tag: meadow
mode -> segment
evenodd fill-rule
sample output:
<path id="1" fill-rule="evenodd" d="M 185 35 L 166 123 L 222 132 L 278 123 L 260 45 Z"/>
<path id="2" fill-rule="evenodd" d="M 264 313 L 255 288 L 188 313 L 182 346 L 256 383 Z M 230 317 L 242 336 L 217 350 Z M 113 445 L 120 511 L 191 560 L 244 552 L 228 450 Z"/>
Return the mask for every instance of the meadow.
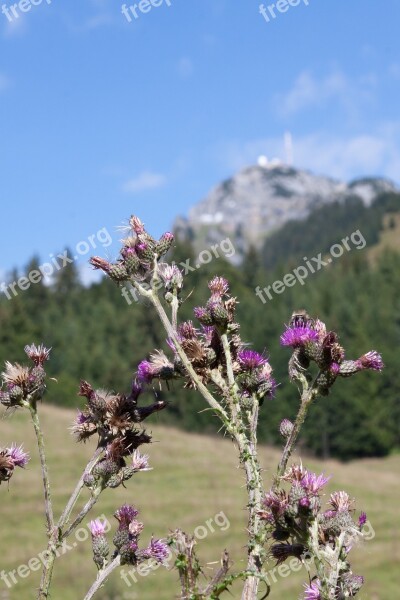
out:
<path id="1" fill-rule="evenodd" d="M 246 520 L 244 508 L 246 499 L 243 474 L 238 470 L 235 450 L 230 440 L 187 433 L 160 425 L 155 418 L 148 426 L 153 435 L 153 443 L 143 450 L 149 454 L 152 471 L 137 474 L 127 483 L 127 487 L 104 491 L 90 518 L 105 514 L 115 530 L 116 521 L 111 515 L 121 504 L 128 502 L 140 509 L 140 517 L 146 526 L 141 538 L 144 547 L 152 534 L 164 538 L 172 528 L 180 527 L 188 532 L 208 533 L 197 545 L 199 556 L 210 563 L 205 565 L 206 574 L 217 568 L 222 551 L 227 548 L 237 570 L 243 568 Z M 318 461 L 312 458 L 303 460 L 310 469 L 332 476 L 326 492 L 344 489 L 357 499 L 357 511 L 365 510 L 375 532 L 373 540 L 362 543 L 352 551 L 354 572 L 367 578 L 359 600 L 394 600 L 399 595 L 400 533 L 398 499 L 400 495 L 400 455 L 393 455 L 383 459 L 365 459 L 343 464 L 336 461 Z M 26 413 L 19 411 L 13 415 L 3 414 L 0 420 L 0 443 L 6 445 L 13 441 L 20 443 L 31 453 L 32 459 L 25 471 L 18 469 L 8 484 L 1 485 L 0 571 L 10 572 L 27 563 L 45 549 L 45 530 L 42 509 L 41 479 L 33 431 Z M 68 430 L 74 418 L 74 411 L 43 404 L 40 408 L 43 427 L 46 437 L 55 513 L 59 515 L 94 448 L 94 440 L 84 445 L 75 442 Z M 57 560 L 51 600 L 82 600 L 95 577 L 96 569 L 91 557 L 91 541 L 75 541 L 72 535 L 69 549 Z M 179 589 L 176 572 L 160 568 L 146 576 L 136 575 L 128 587 L 116 570 L 106 586 L 98 595 L 98 600 L 171 600 L 179 595 Z M 0 600 L 35 600 L 41 571 L 27 571 L 9 588 L 0 580 Z M 288 573 L 286 577 L 273 576 L 270 598 L 278 600 L 297 600 L 308 575 L 304 568 L 298 573 Z M 260 454 L 266 486 L 270 483 L 279 455 L 278 450 L 261 445 Z M 236 586 L 226 598 L 240 598 L 240 588 Z M 275 568 L 274 562 L 269 562 L 267 570 Z M 225 518 L 216 518 L 222 512 Z"/>

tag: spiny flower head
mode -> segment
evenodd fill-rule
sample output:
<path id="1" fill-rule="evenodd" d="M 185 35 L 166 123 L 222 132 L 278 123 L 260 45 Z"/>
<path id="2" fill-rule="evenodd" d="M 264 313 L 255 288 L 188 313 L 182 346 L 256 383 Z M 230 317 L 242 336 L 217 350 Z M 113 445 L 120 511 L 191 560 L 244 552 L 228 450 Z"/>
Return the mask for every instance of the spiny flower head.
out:
<path id="1" fill-rule="evenodd" d="M 212 297 L 217 298 L 221 298 L 228 293 L 229 289 L 229 285 L 227 280 L 222 277 L 216 276 L 207 284 L 212 294 Z"/>
<path id="2" fill-rule="evenodd" d="M 130 219 L 129 224 L 131 228 L 137 235 L 142 235 L 145 231 L 144 225 L 142 222 L 138 217 L 133 215 Z"/>
<path id="3" fill-rule="evenodd" d="M 375 351 L 371 351 L 364 355 L 363 355 L 356 361 L 360 367 L 360 369 L 367 369 L 379 371 L 383 371 L 384 365 L 381 355 Z"/>
<path id="4" fill-rule="evenodd" d="M 305 584 L 304 599 L 305 600 L 321 600 L 321 595 L 320 584 L 319 580 L 316 580 L 309 585 Z"/>
<path id="5" fill-rule="evenodd" d="M 169 555 L 169 550 L 168 546 L 164 541 L 160 539 L 156 539 L 152 538 L 150 543 L 148 547 L 145 551 L 145 553 L 158 562 L 161 563 L 165 562 Z"/>
<path id="6" fill-rule="evenodd" d="M 18 446 L 16 444 L 12 444 L 11 448 L 7 448 L 8 454 L 14 465 L 19 467 L 24 468 L 29 461 L 30 460 L 29 453 L 24 452 L 22 445 Z"/>
<path id="7" fill-rule="evenodd" d="M 267 359 L 256 351 L 250 350 L 245 349 L 238 352 L 238 361 L 241 366 L 244 370 L 252 370 L 261 367 L 267 363 Z"/>
<path id="8" fill-rule="evenodd" d="M 162 351 L 156 350 L 150 357 L 150 361 L 144 360 L 138 365 L 137 376 L 139 381 L 145 383 L 150 383 L 155 378 L 157 378 L 165 380 L 173 378 L 174 374 L 174 366 Z"/>
<path id="9" fill-rule="evenodd" d="M 30 346 L 28 345 L 24 347 L 25 352 L 28 356 L 34 363 L 37 366 L 43 366 L 44 362 L 48 360 L 50 355 L 51 349 L 48 349 L 42 344 L 38 346 L 31 344 Z"/>
<path id="10" fill-rule="evenodd" d="M 131 523 L 139 513 L 139 511 L 135 509 L 132 505 L 125 504 L 119 509 L 115 512 L 114 516 L 119 522 L 119 529 L 128 529 Z"/>
<path id="11" fill-rule="evenodd" d="M 150 466 L 149 465 L 149 456 L 147 455 L 143 455 L 138 451 L 140 450 L 135 450 L 132 455 L 132 461 L 131 465 L 134 470 L 137 471 L 144 471 L 151 470 Z"/>
<path id="12" fill-rule="evenodd" d="M 335 492 L 331 494 L 329 502 L 332 507 L 335 511 L 349 511 L 351 507 L 351 501 L 349 495 L 344 491 L 338 491 L 340 492 Z"/>
<path id="13" fill-rule="evenodd" d="M 314 343 L 318 341 L 318 333 L 313 329 L 306 324 L 302 324 L 295 326 L 287 326 L 286 331 L 282 334 L 280 339 L 281 345 L 286 346 L 290 346 L 294 348 L 302 347 L 310 343 Z"/>
<path id="14" fill-rule="evenodd" d="M 306 492 L 312 495 L 317 495 L 323 486 L 329 481 L 330 477 L 324 477 L 323 474 L 317 476 L 316 474 L 309 471 L 307 471 L 303 477 L 300 482 L 301 486 L 306 490 Z"/>
<path id="15" fill-rule="evenodd" d="M 90 528 L 91 533 L 93 537 L 97 537 L 104 536 L 106 532 L 106 525 L 105 521 L 104 524 L 100 519 L 96 519 L 91 521 L 89 526 Z"/>

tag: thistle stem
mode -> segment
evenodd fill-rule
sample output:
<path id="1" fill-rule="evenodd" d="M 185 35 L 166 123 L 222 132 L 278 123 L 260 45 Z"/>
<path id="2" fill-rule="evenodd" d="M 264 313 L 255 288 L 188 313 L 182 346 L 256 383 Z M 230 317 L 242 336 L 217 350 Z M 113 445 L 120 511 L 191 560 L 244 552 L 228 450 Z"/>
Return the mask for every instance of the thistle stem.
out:
<path id="1" fill-rule="evenodd" d="M 90 600 L 94 595 L 100 588 L 112 572 L 114 570 L 120 565 L 120 561 L 121 559 L 119 555 L 105 568 L 99 571 L 97 578 L 86 595 L 84 600 Z"/>
<path id="2" fill-rule="evenodd" d="M 300 406 L 293 428 L 286 442 L 278 468 L 275 482 L 273 488 L 276 492 L 279 486 L 279 479 L 282 477 L 286 470 L 288 461 L 292 453 L 298 438 L 302 426 L 306 418 L 309 408 L 317 394 L 316 382 L 319 375 L 318 374 L 311 386 L 307 387 L 303 386 L 303 389 Z"/>
<path id="3" fill-rule="evenodd" d="M 61 541 L 69 537 L 69 536 L 82 521 L 84 518 L 97 502 L 98 498 L 103 490 L 102 488 L 97 488 L 91 497 L 87 502 L 84 507 L 76 517 L 68 528 L 61 536 Z"/>
<path id="4" fill-rule="evenodd" d="M 50 483 L 46 459 L 44 439 L 37 410 L 36 403 L 29 403 L 29 408 L 37 440 L 39 454 L 41 466 L 43 484 L 45 503 L 45 510 L 47 526 L 47 536 L 50 538 L 53 532 L 54 524 L 53 508 L 52 507 Z"/>
<path id="5" fill-rule="evenodd" d="M 84 479 L 87 473 L 89 474 L 98 461 L 104 449 L 99 447 L 96 450 L 92 458 L 87 465 L 82 474 L 58 522 L 57 526 L 60 531 L 68 521 L 72 511 L 80 495 L 82 489 L 84 485 Z"/>

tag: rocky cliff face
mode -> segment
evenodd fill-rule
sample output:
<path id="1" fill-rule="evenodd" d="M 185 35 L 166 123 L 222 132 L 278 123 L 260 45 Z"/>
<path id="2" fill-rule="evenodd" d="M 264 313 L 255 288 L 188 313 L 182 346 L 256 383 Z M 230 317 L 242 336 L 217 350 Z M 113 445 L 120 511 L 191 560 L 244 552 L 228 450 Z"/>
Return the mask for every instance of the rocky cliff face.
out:
<path id="1" fill-rule="evenodd" d="M 251 244 L 258 248 L 270 233 L 280 228 L 289 220 L 301 220 L 307 217 L 314 208 L 336 201 L 341 201 L 350 196 L 357 196 L 368 206 L 382 192 L 399 191 L 394 184 L 385 179 L 371 178 L 354 181 L 349 184 L 281 164 L 272 166 L 254 166 L 246 168 L 213 189 L 208 196 L 191 209 L 187 218 L 179 217 L 175 222 L 175 231 L 179 238 L 192 241 L 196 249 L 200 251 L 226 237 L 230 237 L 234 243 L 237 251 L 234 258 L 237 263 Z"/>

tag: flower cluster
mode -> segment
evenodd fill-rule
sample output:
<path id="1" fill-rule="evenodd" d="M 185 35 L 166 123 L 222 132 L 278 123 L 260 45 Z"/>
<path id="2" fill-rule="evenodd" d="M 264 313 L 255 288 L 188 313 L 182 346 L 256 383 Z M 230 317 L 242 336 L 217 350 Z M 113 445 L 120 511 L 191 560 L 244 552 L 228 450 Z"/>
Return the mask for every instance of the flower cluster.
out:
<path id="1" fill-rule="evenodd" d="M 4 481 L 9 481 L 13 473 L 16 466 L 24 468 L 28 462 L 30 458 L 28 453 L 24 452 L 23 447 L 12 444 L 11 447 L 0 448 L 0 484 Z"/>
<path id="2" fill-rule="evenodd" d="M 50 351 L 42 345 L 36 346 L 33 344 L 24 348 L 27 355 L 32 361 L 34 365 L 33 367 L 23 366 L 17 363 L 6 362 L 2 377 L 5 390 L 0 391 L 0 402 L 8 408 L 13 407 L 22 407 L 24 402 L 34 402 L 42 398 L 46 389 L 45 382 L 46 374 L 43 366 L 45 361 L 49 359 Z"/>
<path id="3" fill-rule="evenodd" d="M 94 467 L 91 473 L 86 475 L 85 484 L 91 488 L 100 486 L 113 488 L 117 487 L 130 478 L 135 472 L 149 469 L 148 457 L 141 455 L 138 451 L 139 446 L 146 443 L 150 443 L 152 437 L 143 430 L 138 429 L 137 425 L 154 412 L 161 410 L 166 406 L 166 401 L 159 401 L 147 406 L 138 407 L 138 400 L 143 388 L 134 381 L 129 396 L 107 392 L 103 390 L 94 390 L 89 383 L 82 381 L 80 386 L 79 395 L 87 398 L 87 404 L 83 411 L 79 411 L 72 429 L 79 441 L 85 441 L 96 433 L 99 437 L 99 446 L 105 449 L 105 455 Z M 127 456 L 130 460 L 127 465 Z"/>
<path id="4" fill-rule="evenodd" d="M 169 555 L 168 545 L 162 540 L 152 538 L 148 546 L 143 549 L 139 549 L 139 538 L 145 525 L 136 519 L 138 512 L 133 506 L 127 505 L 123 505 L 114 515 L 119 523 L 118 529 L 114 536 L 113 542 L 116 549 L 114 556 L 119 554 L 121 558 L 121 564 L 132 564 L 134 565 L 149 559 L 153 559 L 160 563 L 164 563 Z"/>
<path id="5" fill-rule="evenodd" d="M 263 400 L 273 396 L 276 385 L 272 375 L 272 369 L 266 357 L 252 350 L 247 349 L 238 332 L 240 327 L 235 318 L 236 299 L 229 296 L 229 285 L 223 277 L 215 277 L 209 282 L 210 298 L 204 307 L 195 308 L 194 313 L 201 325 L 197 328 L 191 320 L 183 322 L 177 327 L 175 340 L 168 339 L 167 344 L 174 353 L 174 357 L 172 361 L 161 351 L 154 352 L 149 359 L 141 362 L 137 370 L 137 379 L 143 383 L 149 383 L 156 379 L 167 382 L 172 379 L 186 378 L 186 387 L 193 387 L 193 381 L 188 377 L 177 349 L 176 342 L 180 346 L 200 380 L 205 384 L 214 383 L 227 378 L 227 364 L 221 336 L 227 335 L 233 370 L 240 393 L 243 407 L 252 403 L 255 397 L 261 405 Z"/>
<path id="6" fill-rule="evenodd" d="M 297 379 L 301 373 L 309 367 L 311 360 L 315 362 L 320 370 L 320 374 L 317 380 L 319 394 L 326 395 L 338 376 L 343 377 L 348 377 L 366 369 L 380 371 L 384 368 L 381 356 L 375 351 L 371 351 L 356 360 L 345 360 L 345 350 L 339 343 L 337 334 L 332 331 L 327 331 L 326 325 L 321 321 L 312 319 L 303 311 L 293 315 L 290 323 L 281 337 L 281 345 L 293 347 L 294 351 L 289 364 L 289 374 L 292 379 Z"/>
<path id="7" fill-rule="evenodd" d="M 362 513 L 357 523 L 352 520 L 352 503 L 347 493 L 343 491 L 331 493 L 328 510 L 322 512 L 321 492 L 330 478 L 307 471 L 301 464 L 294 464 L 281 478 L 290 485 L 289 489 L 273 490 L 266 494 L 260 515 L 270 530 L 275 541 L 271 547 L 271 555 L 276 559 L 278 564 L 293 556 L 300 560 L 306 556 L 323 556 L 332 557 L 337 548 L 340 567 L 334 598 L 343 598 L 356 595 L 363 582 L 363 577 L 352 575 L 347 558 L 355 538 L 362 536 L 362 528 L 366 521 L 365 513 Z M 318 580 L 306 587 L 305 600 L 326 598 L 321 595 L 320 584 Z"/>
<path id="8" fill-rule="evenodd" d="M 173 244 L 174 238 L 173 234 L 169 232 L 163 234 L 161 238 L 157 241 L 150 235 L 146 231 L 142 222 L 136 216 L 132 216 L 129 222 L 129 233 L 128 237 L 122 240 L 123 246 L 120 252 L 121 257 L 114 264 L 100 257 L 91 257 L 90 262 L 94 268 L 103 270 L 111 279 L 117 283 L 122 283 L 131 280 L 144 281 L 152 271 L 154 262 L 166 254 Z"/>

